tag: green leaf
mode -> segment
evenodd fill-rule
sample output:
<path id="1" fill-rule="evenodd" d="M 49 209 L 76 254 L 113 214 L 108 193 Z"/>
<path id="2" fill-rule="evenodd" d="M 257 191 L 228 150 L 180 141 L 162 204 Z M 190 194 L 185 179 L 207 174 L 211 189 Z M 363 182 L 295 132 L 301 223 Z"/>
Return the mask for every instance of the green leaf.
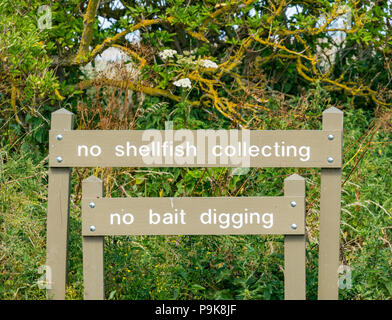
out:
<path id="1" fill-rule="evenodd" d="M 146 179 L 142 176 L 137 176 L 135 179 L 135 184 L 140 185 L 138 184 L 142 184 L 145 180 Z"/>
<path id="2" fill-rule="evenodd" d="M 392 281 L 388 281 L 390 282 L 386 282 L 385 285 L 385 286 L 389 292 L 389 293 L 392 297 Z"/>
<path id="3" fill-rule="evenodd" d="M 202 286 L 198 284 L 194 284 L 191 286 L 191 290 L 194 292 L 200 291 L 201 290 L 205 290 L 205 287 Z"/>
<path id="4" fill-rule="evenodd" d="M 109 295 L 108 300 L 113 300 L 114 297 L 116 293 L 116 290 L 112 290 L 114 291 L 111 291 Z"/>

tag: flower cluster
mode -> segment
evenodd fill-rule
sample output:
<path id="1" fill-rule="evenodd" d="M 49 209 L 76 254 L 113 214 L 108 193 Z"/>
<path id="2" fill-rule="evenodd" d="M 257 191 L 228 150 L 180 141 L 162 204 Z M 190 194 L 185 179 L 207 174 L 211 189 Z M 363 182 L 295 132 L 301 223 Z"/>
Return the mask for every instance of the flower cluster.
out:
<path id="1" fill-rule="evenodd" d="M 191 89 L 192 85 L 191 84 L 191 80 L 190 82 L 189 78 L 183 78 L 178 80 L 172 83 L 174 84 L 174 85 L 178 87 L 187 88 Z"/>
<path id="2" fill-rule="evenodd" d="M 197 63 L 204 68 L 208 69 L 209 68 L 217 69 L 218 67 L 218 65 L 214 62 L 210 60 L 206 59 L 202 60 L 201 60 Z"/>
<path id="3" fill-rule="evenodd" d="M 177 64 L 178 64 L 182 66 L 189 67 L 193 69 L 196 64 L 195 60 L 195 56 L 186 56 L 178 55 L 177 58 Z"/>
<path id="4" fill-rule="evenodd" d="M 170 49 L 166 49 L 159 53 L 160 58 L 163 60 L 165 60 L 169 58 L 173 58 L 177 53 L 177 51 L 175 50 Z"/>

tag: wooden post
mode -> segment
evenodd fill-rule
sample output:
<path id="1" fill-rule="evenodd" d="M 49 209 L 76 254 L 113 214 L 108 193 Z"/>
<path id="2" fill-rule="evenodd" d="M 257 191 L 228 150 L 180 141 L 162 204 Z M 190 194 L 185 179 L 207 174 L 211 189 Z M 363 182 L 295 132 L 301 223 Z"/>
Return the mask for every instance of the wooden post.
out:
<path id="1" fill-rule="evenodd" d="M 306 266 L 305 235 L 286 235 L 284 239 L 284 266 L 285 300 L 306 300 Z M 303 196 L 305 202 L 305 180 L 300 175 L 294 174 L 284 180 L 284 184 L 285 196 Z"/>
<path id="2" fill-rule="evenodd" d="M 48 175 L 48 194 L 47 229 L 47 256 L 46 261 L 47 271 L 46 275 L 47 289 L 47 298 L 52 299 L 61 300 L 65 299 L 65 294 L 67 278 L 68 225 L 69 217 L 69 206 L 70 188 L 71 168 L 56 168 L 50 167 Z M 65 109 L 61 109 L 52 113 L 51 120 L 51 128 L 57 130 L 72 130 L 73 122 L 73 114 Z"/>
<path id="3" fill-rule="evenodd" d="M 306 276 L 305 235 L 289 235 L 284 237 L 284 296 L 285 300 L 306 300 Z M 284 190 L 285 196 L 303 196 L 305 202 L 305 179 L 296 174 L 294 174 L 284 180 Z M 305 217 L 305 211 L 304 213 L 304 219 Z"/>
<path id="4" fill-rule="evenodd" d="M 341 199 L 341 178 L 342 172 L 341 168 L 322 168 L 321 173 L 320 217 L 319 244 L 319 263 L 318 286 L 318 299 L 323 300 L 338 300 L 338 278 L 340 239 L 340 221 Z M 343 112 L 333 106 L 323 112 L 323 130 L 337 130 L 337 134 L 342 136 L 343 132 Z M 331 161 L 336 161 L 339 159 L 331 159 Z M 326 143 L 328 143 L 328 137 L 326 137 Z"/>
<path id="5" fill-rule="evenodd" d="M 84 288 L 84 300 L 104 300 L 104 236 L 83 236 L 82 244 L 83 248 L 83 266 Z M 94 210 L 95 206 L 94 199 L 103 197 L 103 182 L 99 179 L 93 176 L 91 176 L 82 182 L 82 195 L 83 199 L 88 199 L 89 205 L 82 207 L 82 216 L 84 210 Z"/>

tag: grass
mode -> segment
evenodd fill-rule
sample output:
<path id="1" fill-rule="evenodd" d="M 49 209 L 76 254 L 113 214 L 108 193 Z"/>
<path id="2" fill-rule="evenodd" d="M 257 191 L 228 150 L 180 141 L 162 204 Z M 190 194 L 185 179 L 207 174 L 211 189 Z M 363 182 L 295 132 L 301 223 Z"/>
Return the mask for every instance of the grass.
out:
<path id="1" fill-rule="evenodd" d="M 283 238 L 267 236 L 179 236 L 106 237 L 105 242 L 105 296 L 111 299 L 283 299 Z M 385 131 L 385 122 L 373 120 L 362 111 L 346 108 L 345 113 L 344 158 L 341 223 L 341 263 L 350 267 L 352 278 L 352 288 L 340 290 L 340 299 L 392 299 L 392 248 L 391 239 L 392 229 L 392 150 L 390 129 Z M 307 299 L 317 299 L 318 226 L 320 170 L 270 169 L 252 169 L 247 176 L 232 176 L 227 168 L 202 169 L 173 168 L 164 170 L 130 169 L 79 169 L 73 171 L 70 221 L 69 264 L 69 279 L 66 294 L 67 299 L 82 299 L 83 295 L 80 204 L 80 179 L 93 173 L 108 181 L 106 193 L 115 196 L 168 196 L 190 194 L 197 196 L 212 196 L 219 192 L 223 195 L 234 194 L 241 196 L 266 195 L 271 196 L 283 194 L 283 179 L 294 171 L 307 178 Z M 47 183 L 47 160 L 36 156 L 27 151 L 8 153 L 4 147 L 0 153 L 0 299 L 45 299 L 45 291 L 39 288 L 37 282 L 40 278 L 39 267 L 45 264 Z"/>

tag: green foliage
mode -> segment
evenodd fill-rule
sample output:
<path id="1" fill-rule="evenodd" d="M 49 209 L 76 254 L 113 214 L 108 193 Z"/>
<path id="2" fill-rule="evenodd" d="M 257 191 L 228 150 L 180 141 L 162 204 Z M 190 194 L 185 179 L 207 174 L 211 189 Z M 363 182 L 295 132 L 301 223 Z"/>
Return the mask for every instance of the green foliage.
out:
<path id="1" fill-rule="evenodd" d="M 0 140 L 0 144 L 7 142 L 12 145 L 24 134 L 30 135 L 29 131 L 34 127 L 34 132 L 30 141 L 34 143 L 42 143 L 44 134 L 47 130 L 47 126 L 40 130 L 41 124 L 48 122 L 43 115 L 47 116 L 45 107 L 59 99 L 58 89 L 60 88 L 59 82 L 51 65 L 52 61 L 48 54 L 46 39 L 48 33 L 37 28 L 37 17 L 33 13 L 38 9 L 38 3 L 34 2 L 31 7 L 31 11 L 27 11 L 20 1 L 15 1 L 12 6 L 6 1 L 0 1 L 0 28 L 5 31 L 0 34 L 0 76 L 2 80 L 0 87 L 0 124 L 2 136 Z M 16 13 L 10 8 L 19 8 Z"/>
<path id="2" fill-rule="evenodd" d="M 2 150 L 0 154 L 0 248 L 1 255 L 0 266 L 0 293 L 1 299 L 45 299 L 45 293 L 38 289 L 37 280 L 42 275 L 38 273 L 38 268 L 45 263 L 45 241 L 46 201 L 46 191 L 41 187 L 46 183 L 45 179 L 47 175 L 43 162 L 37 163 L 30 153 L 8 154 Z"/>

